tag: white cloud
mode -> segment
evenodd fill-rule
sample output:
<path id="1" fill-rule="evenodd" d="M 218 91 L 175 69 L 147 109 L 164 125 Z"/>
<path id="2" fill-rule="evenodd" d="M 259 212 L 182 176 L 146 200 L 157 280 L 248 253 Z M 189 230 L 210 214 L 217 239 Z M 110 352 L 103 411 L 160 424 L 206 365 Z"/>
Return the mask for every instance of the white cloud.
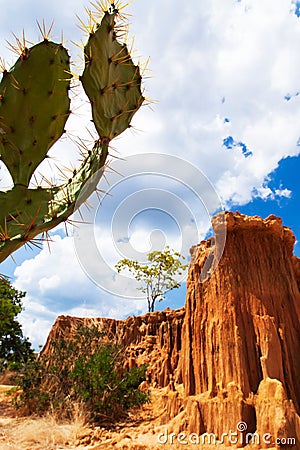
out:
<path id="1" fill-rule="evenodd" d="M 292 194 L 292 191 L 286 188 L 282 189 L 275 189 L 275 195 L 279 197 L 290 198 Z"/>
<path id="2" fill-rule="evenodd" d="M 297 92 L 300 75 L 300 67 L 297 56 L 297 46 L 300 31 L 298 18 L 290 13 L 291 5 L 289 1 L 250 1 L 234 2 L 214 0 L 209 2 L 203 1 L 193 5 L 193 13 L 184 14 L 184 8 L 178 8 L 177 13 L 172 12 L 172 20 L 164 23 L 164 16 L 156 14 L 156 35 L 151 39 L 146 39 L 147 27 L 139 23 L 139 17 L 134 17 L 134 23 L 141 46 L 147 40 L 145 48 L 151 52 L 153 69 L 156 78 L 154 88 L 162 102 L 155 107 L 155 114 L 166 124 L 157 143 L 158 152 L 172 147 L 172 153 L 183 155 L 202 168 L 215 184 L 227 174 L 229 183 L 236 182 L 227 195 L 236 195 L 245 189 L 245 196 L 238 195 L 240 203 L 248 200 L 254 187 L 260 187 L 268 173 L 277 167 L 278 162 L 283 156 L 298 154 L 297 140 L 299 135 L 300 106 L 298 97 L 292 99 L 293 104 L 283 99 L 287 92 Z M 234 158 L 221 148 L 223 140 L 229 134 L 246 144 L 253 153 L 253 158 L 246 161 Z M 237 180 L 237 172 L 247 172 L 248 176 Z M 230 118 L 230 129 L 221 121 L 226 117 Z M 169 38 L 164 39 L 167 28 L 169 32 Z M 157 39 L 164 43 L 160 46 L 156 45 Z M 154 11 L 160 8 L 152 2 Z M 146 130 L 151 136 L 151 128 Z"/>
<path id="3" fill-rule="evenodd" d="M 45 243 L 41 252 L 33 258 L 25 260 L 21 265 L 16 268 L 14 286 L 19 290 L 28 292 L 24 302 L 25 311 L 20 315 L 20 320 L 23 325 L 24 332 L 36 346 L 43 343 L 56 317 L 61 314 L 74 315 L 96 316 L 122 318 L 128 314 L 137 314 L 145 311 L 145 303 L 143 299 L 135 300 L 125 297 L 135 295 L 132 287 L 128 290 L 126 286 L 126 278 L 124 289 L 122 287 L 123 298 L 110 295 L 104 290 L 99 289 L 84 273 L 74 252 L 74 244 L 72 236 L 63 239 L 57 235 L 53 235 L 49 253 L 49 246 Z M 115 289 L 113 280 L 110 273 L 105 282 L 106 272 L 100 274 L 105 287 L 110 288 L 112 293 Z M 122 278 L 117 282 L 122 283 Z"/>

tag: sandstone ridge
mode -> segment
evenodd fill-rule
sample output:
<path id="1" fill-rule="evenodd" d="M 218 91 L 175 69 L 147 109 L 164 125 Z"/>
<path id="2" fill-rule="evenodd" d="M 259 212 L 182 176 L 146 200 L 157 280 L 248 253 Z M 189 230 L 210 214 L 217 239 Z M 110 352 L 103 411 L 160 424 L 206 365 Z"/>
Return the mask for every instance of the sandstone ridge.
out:
<path id="1" fill-rule="evenodd" d="M 168 431 L 194 433 L 214 433 L 220 440 L 223 433 L 237 432 L 240 446 L 245 446 L 250 438 L 246 433 L 256 433 L 253 439 L 259 440 L 260 448 L 281 446 L 286 449 L 289 443 L 296 449 L 300 449 L 300 278 L 300 261 L 293 253 L 295 238 L 291 230 L 283 226 L 280 218 L 271 215 L 266 219 L 228 212 L 220 214 L 213 218 L 214 237 L 192 248 L 192 254 L 187 283 L 187 294 L 185 307 L 179 310 L 156 312 L 137 317 L 130 317 L 123 321 L 110 319 L 85 319 L 62 316 L 58 318 L 51 331 L 43 352 L 49 352 L 51 340 L 64 336 L 71 336 L 78 324 L 95 323 L 114 335 L 126 348 L 128 366 L 149 362 L 148 383 L 157 388 L 163 388 L 161 423 L 168 427 Z"/>

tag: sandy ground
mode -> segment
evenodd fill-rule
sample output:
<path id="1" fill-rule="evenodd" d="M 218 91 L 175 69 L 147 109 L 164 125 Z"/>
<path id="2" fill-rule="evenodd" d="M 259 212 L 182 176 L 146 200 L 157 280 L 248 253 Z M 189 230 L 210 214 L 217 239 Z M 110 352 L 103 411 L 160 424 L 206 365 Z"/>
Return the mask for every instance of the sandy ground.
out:
<path id="1" fill-rule="evenodd" d="M 42 418 L 26 417 L 18 417 L 16 412 L 11 403 L 12 397 L 7 394 L 11 386 L 0 385 L 0 450 L 68 450 L 73 449 L 84 450 L 163 450 L 198 449 L 205 450 L 220 449 L 224 450 L 235 448 L 222 445 L 185 445 L 177 443 L 159 443 L 158 436 L 166 430 L 166 425 L 161 425 L 160 417 L 162 413 L 160 398 L 161 392 L 157 390 L 152 392 L 152 402 L 131 413 L 127 421 L 116 425 L 114 429 L 106 429 L 102 427 L 85 427 L 83 420 L 79 418 L 71 423 L 59 423 L 50 416 Z M 260 450 L 256 445 L 255 450 Z"/>
<path id="2" fill-rule="evenodd" d="M 132 414 L 127 422 L 116 425 L 115 429 L 108 430 L 104 428 L 98 427 L 90 428 L 84 425 L 83 421 L 79 419 L 72 423 L 58 423 L 50 416 L 44 418 L 24 417 L 18 417 L 16 411 L 11 404 L 12 396 L 8 394 L 12 386 L 0 385 L 0 450 L 41 450 L 94 449 L 140 449 L 138 450 L 161 448 L 166 446 L 158 445 L 156 433 L 154 429 L 155 419 L 151 405 L 146 405 L 141 409 Z"/>

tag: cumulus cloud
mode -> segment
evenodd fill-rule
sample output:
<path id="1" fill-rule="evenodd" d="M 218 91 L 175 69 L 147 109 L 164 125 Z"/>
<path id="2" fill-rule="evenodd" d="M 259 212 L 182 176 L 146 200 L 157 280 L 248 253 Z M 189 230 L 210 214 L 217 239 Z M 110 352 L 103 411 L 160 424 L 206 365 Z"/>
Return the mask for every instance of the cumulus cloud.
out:
<path id="1" fill-rule="evenodd" d="M 300 110 L 297 93 L 300 68 L 297 56 L 297 46 L 300 30 L 298 17 L 293 13 L 290 1 L 271 1 L 261 2 L 253 0 L 237 2 L 215 0 L 199 2 L 193 5 L 192 12 L 188 5 L 176 9 L 169 5 L 171 12 L 170 20 L 165 21 L 164 6 L 161 11 L 155 1 L 151 3 L 151 13 L 148 25 L 156 23 L 156 32 L 152 39 L 146 38 L 150 29 L 139 23 L 139 15 L 133 17 L 137 40 L 152 55 L 151 66 L 155 75 L 154 96 L 159 96 L 160 102 L 155 108 L 158 123 L 166 123 L 158 136 L 154 128 L 157 151 L 171 149 L 174 154 L 183 155 L 203 170 L 217 187 L 225 202 L 232 200 L 242 203 L 248 202 L 264 183 L 266 176 L 276 168 L 279 160 L 289 155 L 296 155 L 300 152 L 298 147 Z M 238 148 L 230 152 L 223 146 L 223 140 L 232 135 L 237 141 L 243 142 L 252 153 L 252 158 L 242 158 Z M 290 102 L 284 97 L 292 92 Z M 136 7 L 140 14 L 144 5 Z M 149 126 L 146 130 L 150 136 L 152 132 Z M 160 47 L 157 42 L 164 42 Z"/>
<path id="2" fill-rule="evenodd" d="M 51 253 L 46 242 L 41 252 L 34 257 L 26 260 L 15 269 L 15 280 L 14 285 L 17 289 L 28 292 L 24 304 L 25 311 L 20 316 L 25 333 L 36 346 L 43 343 L 56 317 L 61 314 L 70 315 L 111 317 L 120 319 L 129 314 L 137 314 L 145 311 L 145 303 L 142 298 L 135 300 L 130 298 L 130 294 L 134 294 L 133 289 L 129 293 L 125 290 L 123 299 L 113 295 L 114 290 L 113 281 L 109 278 L 111 294 L 97 286 L 85 273 L 80 266 L 80 261 L 75 257 L 73 237 L 62 238 L 57 234 L 52 235 Z M 105 272 L 100 274 L 105 287 Z"/>

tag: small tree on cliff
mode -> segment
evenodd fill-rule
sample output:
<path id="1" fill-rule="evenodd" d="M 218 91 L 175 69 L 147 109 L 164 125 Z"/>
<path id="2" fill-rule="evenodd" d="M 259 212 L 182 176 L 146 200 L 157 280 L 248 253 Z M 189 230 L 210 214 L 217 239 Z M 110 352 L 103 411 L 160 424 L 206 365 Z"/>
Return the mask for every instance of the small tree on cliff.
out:
<path id="1" fill-rule="evenodd" d="M 148 305 L 148 311 L 153 313 L 156 300 L 161 301 L 165 298 L 166 293 L 175 288 L 180 288 L 180 283 L 175 278 L 176 275 L 182 275 L 183 271 L 188 267 L 180 260 L 185 258 L 179 253 L 171 249 L 167 245 L 165 251 L 154 251 L 147 254 L 148 263 L 144 265 L 135 260 L 122 259 L 115 266 L 118 272 L 127 269 L 133 274 L 135 278 L 142 285 L 137 289 L 146 294 Z"/>

